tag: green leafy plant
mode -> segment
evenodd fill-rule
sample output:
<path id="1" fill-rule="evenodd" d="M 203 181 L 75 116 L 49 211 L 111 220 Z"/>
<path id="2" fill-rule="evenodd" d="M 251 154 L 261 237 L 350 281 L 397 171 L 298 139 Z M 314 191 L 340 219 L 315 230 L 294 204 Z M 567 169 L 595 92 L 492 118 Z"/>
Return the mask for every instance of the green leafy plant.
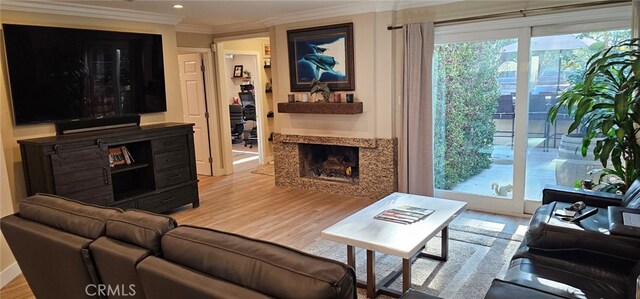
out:
<path id="1" fill-rule="evenodd" d="M 500 96 L 500 87 L 497 81 L 500 56 L 496 55 L 506 43 L 485 42 L 481 43 L 459 43 L 440 45 L 436 46 L 436 58 L 433 66 L 438 70 L 434 83 L 434 160 L 435 186 L 439 189 L 451 190 L 458 184 L 490 167 L 493 142 L 493 136 L 496 131 L 493 115 L 497 107 L 497 100 Z"/>
<path id="2" fill-rule="evenodd" d="M 598 138 L 593 152 L 596 159 L 600 161 L 604 169 L 600 176 L 609 176 L 614 175 L 620 178 L 618 182 L 610 185 L 607 191 L 619 191 L 623 193 L 639 175 L 640 169 L 640 94 L 640 48 L 640 39 L 636 38 L 623 41 L 613 46 L 594 54 L 587 62 L 585 71 L 577 82 L 560 95 L 555 105 L 549 110 L 548 119 L 553 123 L 561 107 L 566 107 L 573 121 L 569 128 L 568 133 L 580 130 L 584 132 L 581 148 L 581 153 L 583 157 L 587 155 L 587 150 L 593 139 Z M 613 168 L 607 167 L 610 159 Z"/>

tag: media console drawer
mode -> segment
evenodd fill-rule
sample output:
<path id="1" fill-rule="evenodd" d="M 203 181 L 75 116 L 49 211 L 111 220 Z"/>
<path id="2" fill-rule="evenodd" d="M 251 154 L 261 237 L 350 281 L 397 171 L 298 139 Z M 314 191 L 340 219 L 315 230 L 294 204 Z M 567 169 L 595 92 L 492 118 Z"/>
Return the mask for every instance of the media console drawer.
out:
<path id="1" fill-rule="evenodd" d="M 187 140 L 185 135 L 178 135 L 180 136 L 175 136 L 154 140 L 152 142 L 153 149 L 154 153 L 156 153 L 171 150 L 171 149 L 184 148 Z"/>
<path id="2" fill-rule="evenodd" d="M 167 169 L 178 166 L 188 165 L 190 161 L 190 157 L 189 153 L 186 148 L 181 149 L 177 150 L 155 154 L 154 158 L 157 171 Z"/>
<path id="3" fill-rule="evenodd" d="M 151 196 L 144 197 L 138 199 L 138 209 L 161 213 L 165 212 L 178 207 L 191 203 L 195 194 L 196 187 L 192 184 L 187 186 L 174 189 Z"/>
<path id="4" fill-rule="evenodd" d="M 156 187 L 159 189 L 167 187 L 185 182 L 190 179 L 190 168 L 188 167 L 184 167 L 166 170 L 156 173 Z"/>

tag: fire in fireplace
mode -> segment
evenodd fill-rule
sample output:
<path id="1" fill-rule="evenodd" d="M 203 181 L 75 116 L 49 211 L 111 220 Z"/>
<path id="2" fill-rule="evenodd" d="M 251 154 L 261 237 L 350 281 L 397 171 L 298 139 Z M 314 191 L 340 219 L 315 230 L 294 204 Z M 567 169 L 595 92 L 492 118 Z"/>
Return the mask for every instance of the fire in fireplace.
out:
<path id="1" fill-rule="evenodd" d="M 359 175 L 359 147 L 354 147 L 333 145 L 307 144 L 299 143 L 299 150 L 301 177 L 307 177 L 324 179 L 351 182 L 357 182 Z"/>

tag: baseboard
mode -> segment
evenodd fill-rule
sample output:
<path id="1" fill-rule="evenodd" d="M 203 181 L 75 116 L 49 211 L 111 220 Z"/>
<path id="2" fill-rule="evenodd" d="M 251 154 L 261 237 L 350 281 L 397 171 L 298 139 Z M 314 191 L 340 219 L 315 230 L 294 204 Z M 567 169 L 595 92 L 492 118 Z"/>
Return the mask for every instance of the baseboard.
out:
<path id="1" fill-rule="evenodd" d="M 12 264 L 0 273 L 0 288 L 4 288 L 3 287 L 14 279 L 21 274 L 21 270 L 18 265 L 17 262 L 15 262 Z"/>

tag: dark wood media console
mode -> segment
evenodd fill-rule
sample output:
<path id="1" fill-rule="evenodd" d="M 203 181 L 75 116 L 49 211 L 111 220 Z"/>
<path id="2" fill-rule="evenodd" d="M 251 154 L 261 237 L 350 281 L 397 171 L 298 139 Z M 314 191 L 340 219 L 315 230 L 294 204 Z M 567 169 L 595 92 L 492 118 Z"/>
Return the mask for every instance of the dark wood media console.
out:
<path id="1" fill-rule="evenodd" d="M 27 193 L 31 195 L 40 192 L 55 194 L 94 204 L 124 208 L 134 208 L 162 213 L 187 204 L 192 204 L 195 209 L 199 204 L 193 133 L 193 124 L 171 123 L 164 123 L 130 128 L 115 129 L 23 140 L 19 140 L 26 183 Z M 125 146 L 135 161 L 130 164 L 110 166 L 109 149 Z"/>

